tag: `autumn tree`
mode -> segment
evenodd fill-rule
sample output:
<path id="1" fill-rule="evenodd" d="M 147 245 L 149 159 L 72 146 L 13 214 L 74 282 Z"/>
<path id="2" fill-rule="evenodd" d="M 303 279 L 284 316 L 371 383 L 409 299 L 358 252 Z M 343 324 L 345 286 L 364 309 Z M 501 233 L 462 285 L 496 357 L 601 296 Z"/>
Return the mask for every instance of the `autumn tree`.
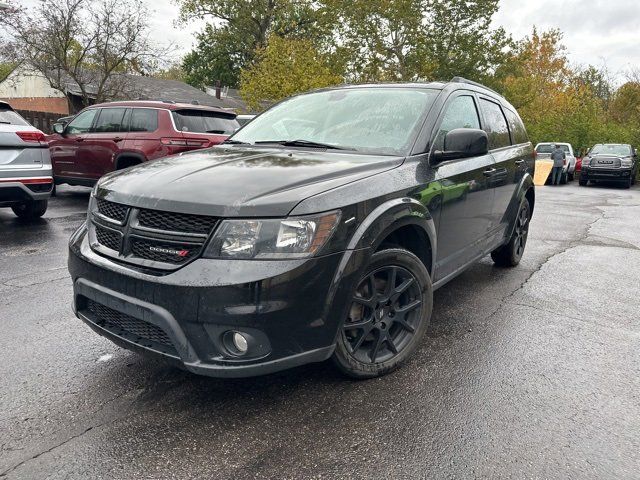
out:
<path id="1" fill-rule="evenodd" d="M 205 20 L 209 22 L 203 31 L 197 35 L 197 47 L 185 57 L 183 64 L 187 81 L 194 86 L 212 85 L 216 80 L 221 80 L 224 84 L 234 87 L 239 84 L 240 71 L 251 64 L 260 48 L 264 47 L 272 34 L 287 38 L 304 38 L 319 43 L 327 32 L 326 10 L 313 0 L 177 0 L 181 10 L 181 21 L 187 22 L 193 19 Z"/>
<path id="2" fill-rule="evenodd" d="M 144 72 L 148 64 L 165 52 L 152 45 L 147 36 L 149 28 L 147 7 L 140 0 L 41 0 L 35 7 L 28 10 L 16 8 L 4 13 L 0 20 L 0 26 L 8 31 L 11 37 L 10 44 L 6 47 L 15 62 L 28 64 L 46 78 L 51 87 L 66 93 L 70 83 L 76 83 L 84 105 L 120 96 L 128 92 L 129 87 L 125 74 L 131 72 Z"/>
<path id="3" fill-rule="evenodd" d="M 241 73 L 241 94 L 251 108 L 257 110 L 262 108 L 261 101 L 272 103 L 295 94 L 317 88 L 324 87 L 341 83 L 342 77 L 332 70 L 332 62 L 328 55 L 319 52 L 311 41 L 304 39 L 286 39 L 274 34 L 266 46 L 259 49 L 257 53 L 255 62 Z"/>

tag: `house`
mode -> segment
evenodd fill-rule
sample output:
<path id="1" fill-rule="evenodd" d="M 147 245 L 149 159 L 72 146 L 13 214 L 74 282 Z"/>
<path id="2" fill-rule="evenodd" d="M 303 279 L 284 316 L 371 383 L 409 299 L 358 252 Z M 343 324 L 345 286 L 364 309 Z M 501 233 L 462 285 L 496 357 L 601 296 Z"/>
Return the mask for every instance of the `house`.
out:
<path id="1" fill-rule="evenodd" d="M 63 91 L 52 88 L 46 78 L 36 70 L 27 66 L 19 66 L 4 81 L 0 82 L 0 100 L 8 101 L 18 111 L 44 112 L 62 117 L 67 115 L 76 113 L 83 108 L 83 99 L 80 88 L 76 82 L 69 78 L 65 83 Z M 117 81 L 127 87 L 118 89 L 121 93 L 110 100 L 156 100 L 173 101 L 177 103 L 190 103 L 220 107 L 243 113 L 247 111 L 246 105 L 240 98 L 220 95 L 217 99 L 215 93 L 211 95 L 181 81 L 160 79 L 151 77 L 127 74 L 117 76 Z M 85 88 L 89 96 L 95 97 L 97 89 L 89 85 Z"/>

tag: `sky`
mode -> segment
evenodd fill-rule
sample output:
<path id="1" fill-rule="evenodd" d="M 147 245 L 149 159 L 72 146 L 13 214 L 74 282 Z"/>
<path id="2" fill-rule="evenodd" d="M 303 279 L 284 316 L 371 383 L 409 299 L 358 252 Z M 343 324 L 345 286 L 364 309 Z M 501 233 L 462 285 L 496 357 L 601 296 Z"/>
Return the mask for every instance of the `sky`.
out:
<path id="1" fill-rule="evenodd" d="M 635 66 L 640 68 L 640 2 L 636 0 L 500 0 L 500 10 L 494 18 L 494 26 L 502 26 L 517 40 L 531 33 L 535 24 L 540 31 L 559 27 L 564 33 L 564 41 L 570 61 L 575 64 L 592 64 L 599 67 L 606 66 L 612 75 L 622 79 L 625 71 Z M 203 22 L 191 22 L 187 25 L 175 25 L 178 15 L 178 8 L 173 0 L 146 0 L 150 6 L 151 38 L 163 46 L 170 44 L 175 45 L 177 58 L 190 51 L 195 41 L 194 36 L 203 26 Z M 34 6 L 38 0 L 13 0 L 26 6 Z"/>

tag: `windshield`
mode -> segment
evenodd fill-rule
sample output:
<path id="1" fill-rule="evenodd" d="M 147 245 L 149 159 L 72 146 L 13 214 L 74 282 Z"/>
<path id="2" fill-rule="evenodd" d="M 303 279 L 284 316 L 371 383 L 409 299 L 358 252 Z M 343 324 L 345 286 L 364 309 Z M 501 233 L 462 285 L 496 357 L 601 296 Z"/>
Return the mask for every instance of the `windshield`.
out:
<path id="1" fill-rule="evenodd" d="M 11 110 L 5 109 L 0 106 L 0 124 L 6 124 L 26 126 L 29 125 L 20 115 L 15 112 Z"/>
<path id="2" fill-rule="evenodd" d="M 536 149 L 536 153 L 543 154 L 552 153 L 555 148 L 555 144 L 540 144 Z M 562 145 L 557 145 L 566 153 L 570 153 L 570 150 L 568 145 L 564 145 L 560 144 Z"/>
<path id="3" fill-rule="evenodd" d="M 631 148 L 627 145 L 597 145 L 591 150 L 590 155 L 603 155 L 626 156 L 631 156 Z"/>
<path id="4" fill-rule="evenodd" d="M 369 87 L 326 91 L 297 96 L 278 104 L 250 122 L 231 139 L 240 142 L 250 143 L 276 141 L 301 141 L 327 145 L 371 154 L 394 155 L 404 155 L 408 154 L 424 118 L 439 91 L 432 89 L 406 88 L 373 88 Z"/>
<path id="5" fill-rule="evenodd" d="M 236 121 L 235 116 L 229 116 L 213 112 L 201 110 L 179 110 L 173 112 L 174 119 L 178 130 L 185 132 L 206 133 L 230 135 L 240 127 L 240 124 Z"/>

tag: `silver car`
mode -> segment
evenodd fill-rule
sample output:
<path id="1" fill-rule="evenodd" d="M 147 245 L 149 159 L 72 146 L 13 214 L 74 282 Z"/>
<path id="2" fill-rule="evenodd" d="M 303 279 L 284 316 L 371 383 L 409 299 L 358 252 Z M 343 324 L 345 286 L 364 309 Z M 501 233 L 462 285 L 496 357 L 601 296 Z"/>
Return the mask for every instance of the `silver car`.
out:
<path id="1" fill-rule="evenodd" d="M 47 140 L 43 132 L 33 127 L 12 108 L 8 103 L 0 101 L 0 207 L 11 207 L 14 213 L 19 217 L 27 220 L 42 217 L 46 211 L 53 187 L 52 169 Z"/>

